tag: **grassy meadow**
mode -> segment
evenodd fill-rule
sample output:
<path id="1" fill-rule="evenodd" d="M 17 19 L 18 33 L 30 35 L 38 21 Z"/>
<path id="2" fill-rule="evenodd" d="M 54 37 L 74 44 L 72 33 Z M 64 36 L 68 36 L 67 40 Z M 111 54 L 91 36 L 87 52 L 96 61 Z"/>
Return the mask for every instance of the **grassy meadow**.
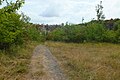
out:
<path id="1" fill-rule="evenodd" d="M 59 63 L 66 74 L 69 78 L 71 80 L 120 80 L 120 46 L 119 44 L 103 43 L 82 43 L 78 44 L 74 43 L 70 43 L 54 42 L 46 42 L 45 44 L 49 47 L 54 56 L 58 59 Z"/>
<path id="2" fill-rule="evenodd" d="M 59 22 L 59 21 L 51 19 L 53 17 L 57 17 L 53 13 L 52 17 L 51 14 L 47 16 L 46 14 L 42 14 L 44 19 L 49 21 L 48 22 L 43 20 L 39 21 L 35 19 L 35 21 L 20 10 L 20 12 L 18 11 L 23 5 L 27 1 L 23 0 L 13 0 L 13 2 L 8 0 L 0 0 L 0 54 L 0 80 L 27 80 L 27 78 L 26 77 L 29 71 L 30 59 L 33 53 L 34 48 L 42 43 L 46 43 L 44 44 L 50 49 L 52 53 L 58 60 L 61 67 L 70 80 L 120 80 L 120 19 L 118 18 L 111 19 L 109 20 L 105 19 L 105 15 L 103 13 L 103 9 L 102 2 L 101 0 L 99 5 L 98 3 L 95 8 L 96 10 L 97 19 L 92 17 L 90 21 L 90 22 L 85 21 L 82 18 L 82 23 L 78 24 L 71 23 L 67 22 L 52 25 L 52 23 Z M 72 16 L 70 11 L 69 13 L 67 9 L 72 9 L 68 7 L 69 8 L 65 8 L 67 14 L 63 17 L 67 17 L 65 16 L 70 13 L 70 16 Z M 40 76 L 43 72 L 39 72 L 32 76 Z M 82 16 L 81 14 L 78 18 L 79 19 L 81 18 L 79 17 L 85 17 L 87 21 L 87 16 Z M 73 18 L 73 20 L 71 21 L 75 21 L 77 18 Z M 70 21 L 65 19 L 61 21 Z M 43 12 L 40 13 L 44 13 L 44 10 L 39 10 Z M 59 16 L 63 18 L 60 19 L 64 19 L 62 16 Z M 70 1 L 74 1 L 72 0 L 67 0 Z M 44 22 L 41 23 L 41 21 L 44 21 Z M 30 4 L 34 2 L 34 1 L 30 3 Z M 46 7 L 46 11 L 48 12 Z M 47 17 L 49 18 L 44 18 Z M 69 18 L 72 19 L 71 17 Z M 58 18 L 53 18 L 56 19 Z M 34 23 L 31 22 L 33 21 Z M 39 24 L 34 24 L 37 23 Z"/>
<path id="3" fill-rule="evenodd" d="M 13 48 L 9 51 L 8 52 L 0 51 L 0 80 L 27 80 L 26 77 L 27 72 L 28 74 L 30 59 L 32 55 L 33 51 L 33 49 L 40 43 L 34 42 L 30 42 L 24 45 L 11 47 Z"/>

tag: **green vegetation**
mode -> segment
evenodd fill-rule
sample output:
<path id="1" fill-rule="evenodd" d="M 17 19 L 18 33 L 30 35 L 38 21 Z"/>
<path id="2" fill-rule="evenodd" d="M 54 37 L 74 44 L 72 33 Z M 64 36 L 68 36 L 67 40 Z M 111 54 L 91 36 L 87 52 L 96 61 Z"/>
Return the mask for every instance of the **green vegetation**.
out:
<path id="1" fill-rule="evenodd" d="M 22 1 L 21 1 L 14 3 L 10 2 L 9 5 L 6 6 L 1 9 L 0 10 L 0 49 L 6 49 L 10 47 L 12 43 L 18 42 L 18 38 L 20 41 L 21 39 L 22 36 L 21 36 L 23 32 L 23 30 L 22 30 L 24 26 L 23 24 L 24 22 L 20 19 L 21 17 L 17 12 L 16 14 L 16 10 L 20 8 L 24 2 Z"/>
<path id="2" fill-rule="evenodd" d="M 119 43 L 120 41 L 119 39 L 120 37 L 119 33 L 120 29 L 120 22 L 119 18 L 118 20 L 114 19 L 116 20 L 102 21 L 91 21 L 91 22 L 79 25 L 66 25 L 62 27 L 58 28 L 54 30 L 48 34 L 48 40 L 57 41 L 72 42 L 106 42 L 115 43 Z"/>
<path id="3" fill-rule="evenodd" d="M 103 10 L 102 1 L 99 2 L 101 3 L 96 6 L 97 20 L 93 20 L 87 23 L 75 25 L 73 24 L 74 25 L 69 25 L 67 24 L 64 26 L 58 28 L 49 33 L 47 37 L 48 40 L 56 41 L 71 42 L 78 42 L 76 43 L 83 42 L 102 42 L 115 43 L 119 43 L 120 41 L 120 19 L 116 19 L 112 20 L 114 19 L 109 20 L 105 20 L 104 21 L 105 17 L 103 13 Z M 85 19 L 82 19 L 82 23 L 83 21 Z"/>
<path id="4" fill-rule="evenodd" d="M 41 31 L 38 30 L 33 24 L 29 23 L 30 18 L 22 13 L 23 14 L 18 14 L 17 11 L 24 3 L 24 0 L 18 0 L 15 2 L 9 2 L 6 0 L 5 0 L 7 5 L 0 9 L 0 80 L 27 80 L 27 76 L 29 69 L 30 59 L 32 55 L 34 48 L 42 42 L 44 41 L 44 37 L 41 32 Z M 4 0 L 0 0 L 0 5 L 1 5 Z"/>
<path id="5" fill-rule="evenodd" d="M 7 52 L 3 50 L 4 51 L 0 51 L 0 80 L 27 80 L 27 75 L 29 71 L 30 58 L 31 58 L 34 48 L 38 45 L 40 44 L 36 42 L 31 41 L 33 42 L 28 42 L 28 43 L 21 46 L 13 46 L 11 47 L 11 51 Z"/>
<path id="6" fill-rule="evenodd" d="M 41 33 L 40 35 L 40 31 L 37 30 L 35 26 L 29 23 L 30 18 L 22 13 L 23 14 L 18 14 L 17 11 L 24 3 L 24 0 L 18 0 L 14 3 L 12 2 L 8 3 L 6 0 L 7 6 L 4 7 L 0 9 L 0 49 L 9 49 L 11 46 L 16 45 L 22 44 L 29 40 L 38 41 L 43 41 L 44 38 L 43 37 Z"/>
<path id="7" fill-rule="evenodd" d="M 28 36 L 29 40 L 40 42 L 44 42 L 45 40 L 45 38 L 41 30 L 41 33 L 34 25 L 30 27 L 30 24 L 29 27 L 26 31 L 26 32 Z"/>
<path id="8" fill-rule="evenodd" d="M 69 78 L 71 80 L 119 80 L 120 78 L 120 49 L 120 45 L 107 43 L 78 43 L 80 44 L 71 43 L 53 42 L 46 42 L 46 46 L 48 46 L 53 54 L 58 60 L 62 68 L 66 74 Z"/>
<path id="9" fill-rule="evenodd" d="M 96 6 L 96 8 L 97 16 L 98 20 L 93 20 L 87 23 L 82 24 L 70 25 L 66 24 L 51 30 L 47 32 L 46 33 L 47 28 L 45 27 L 46 29 L 42 31 L 42 29 L 40 30 L 41 25 L 38 25 L 39 27 L 29 22 L 30 18 L 26 15 L 22 13 L 23 14 L 18 14 L 17 11 L 20 7 L 21 8 L 25 1 L 23 0 L 16 0 L 16 2 L 8 2 L 7 0 L 0 0 L 0 6 L 5 1 L 7 5 L 0 9 L 0 80 L 26 80 L 26 76 L 28 72 L 28 65 L 29 65 L 32 52 L 36 45 L 46 41 L 46 40 L 53 41 L 60 41 L 58 42 L 47 42 L 46 45 L 49 46 L 53 54 L 57 57 L 60 62 L 62 67 L 71 80 L 80 80 L 78 79 L 85 80 L 120 80 L 120 50 L 119 52 L 120 45 L 114 44 L 111 43 L 120 43 L 120 19 L 118 19 L 104 20 L 105 16 L 103 14 L 103 9 L 102 2 Z M 34 74 L 38 76 L 42 74 L 42 73 L 37 72 L 39 73 Z M 60 43 L 62 42 L 69 42 L 67 43 Z M 82 23 L 83 21 L 85 19 L 82 19 Z M 75 44 L 78 43 L 80 44 Z"/>

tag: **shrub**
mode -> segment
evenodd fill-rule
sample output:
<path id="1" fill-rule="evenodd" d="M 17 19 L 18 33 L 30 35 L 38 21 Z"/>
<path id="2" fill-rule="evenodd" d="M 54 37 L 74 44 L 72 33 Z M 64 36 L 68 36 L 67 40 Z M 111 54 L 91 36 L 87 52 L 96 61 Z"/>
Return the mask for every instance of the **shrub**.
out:
<path id="1" fill-rule="evenodd" d="M 116 31 L 111 30 L 107 30 L 106 32 L 105 30 L 104 38 L 104 42 L 109 42 L 116 43 L 117 42 L 117 38 Z"/>
<path id="2" fill-rule="evenodd" d="M 25 37 L 28 37 L 29 40 L 41 42 L 41 41 L 45 41 L 45 37 L 42 33 L 42 32 L 38 30 L 35 26 L 30 26 L 32 27 L 28 27 L 26 30 L 26 32 L 27 36 Z"/>
<path id="3" fill-rule="evenodd" d="M 89 42 L 94 41 L 99 42 L 103 42 L 104 35 L 105 31 L 106 31 L 104 26 L 102 24 L 98 23 L 92 23 L 88 24 L 85 28 L 85 34 L 84 34 L 87 41 Z"/>
<path id="4" fill-rule="evenodd" d="M 10 13 L 6 13 L 4 14 L 0 14 L 0 46 L 3 48 L 7 47 L 5 48 L 9 47 L 12 43 L 18 42 L 16 41 L 22 37 L 20 36 L 23 32 L 23 26 L 24 28 L 23 23 L 20 19 L 20 15 L 16 13 L 12 13 L 8 14 Z"/>
<path id="5" fill-rule="evenodd" d="M 115 23 L 116 26 L 115 27 L 117 39 L 117 42 L 120 43 L 120 20 Z"/>
<path id="6" fill-rule="evenodd" d="M 83 42 L 85 38 L 84 33 L 84 28 L 80 26 L 74 25 L 70 25 L 72 26 L 66 26 L 65 28 L 66 32 L 65 30 L 67 38 L 67 40 L 65 41 L 70 42 Z"/>
<path id="7" fill-rule="evenodd" d="M 106 28 L 106 26 L 105 21 L 92 21 L 84 24 L 76 25 L 66 25 L 60 28 L 58 28 L 49 33 L 47 37 L 49 40 L 58 41 L 73 42 L 105 42 L 116 43 L 120 43 L 120 20 L 116 20 L 118 21 L 112 21 L 114 22 L 113 24 L 115 25 L 111 26 L 114 28 L 110 29 Z"/>
<path id="8" fill-rule="evenodd" d="M 63 28 L 56 28 L 56 29 L 49 33 L 47 37 L 48 40 L 59 41 L 65 41 L 67 38 L 65 31 Z"/>

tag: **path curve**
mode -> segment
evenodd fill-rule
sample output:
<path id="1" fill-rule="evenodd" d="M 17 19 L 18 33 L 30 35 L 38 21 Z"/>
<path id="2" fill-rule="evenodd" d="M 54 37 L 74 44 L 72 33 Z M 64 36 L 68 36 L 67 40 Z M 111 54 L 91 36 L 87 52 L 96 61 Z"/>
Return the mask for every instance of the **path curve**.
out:
<path id="1" fill-rule="evenodd" d="M 29 72 L 28 76 L 28 80 L 68 80 L 63 73 L 60 67 L 59 66 L 59 65 L 56 58 L 53 56 L 48 48 L 42 45 L 40 45 L 36 47 L 33 53 L 33 55 L 31 59 L 30 69 Z M 42 71 L 41 69 L 42 67 Z"/>

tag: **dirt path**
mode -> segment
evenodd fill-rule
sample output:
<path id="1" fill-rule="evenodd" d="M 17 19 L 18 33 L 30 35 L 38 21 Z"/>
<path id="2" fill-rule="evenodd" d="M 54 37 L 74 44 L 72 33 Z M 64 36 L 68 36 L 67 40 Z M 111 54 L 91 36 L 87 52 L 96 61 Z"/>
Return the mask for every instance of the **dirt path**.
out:
<path id="1" fill-rule="evenodd" d="M 31 61 L 30 68 L 28 76 L 28 78 L 26 79 L 31 80 L 68 80 L 63 73 L 58 64 L 56 59 L 51 53 L 48 48 L 44 47 L 46 46 L 39 45 L 41 46 L 37 46 L 34 51 Z"/>

